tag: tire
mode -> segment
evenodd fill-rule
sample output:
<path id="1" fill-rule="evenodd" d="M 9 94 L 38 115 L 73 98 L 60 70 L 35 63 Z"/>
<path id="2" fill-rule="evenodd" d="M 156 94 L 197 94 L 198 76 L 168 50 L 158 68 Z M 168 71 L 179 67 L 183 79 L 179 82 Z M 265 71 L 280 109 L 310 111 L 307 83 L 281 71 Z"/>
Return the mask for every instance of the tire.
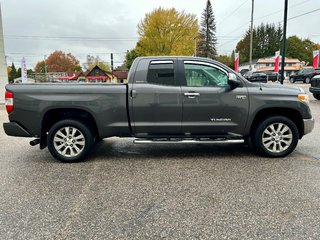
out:
<path id="1" fill-rule="evenodd" d="M 295 82 L 294 78 L 291 78 L 289 79 L 291 83 L 295 83 Z"/>
<path id="2" fill-rule="evenodd" d="M 307 77 L 304 82 L 308 84 L 310 83 L 310 79 L 311 78 Z"/>
<path id="3" fill-rule="evenodd" d="M 93 146 L 94 142 L 94 138 L 90 130 L 84 123 L 74 120 L 69 119 L 67 120 L 63 120 L 58 122 L 52 126 L 48 134 L 48 148 L 53 157 L 63 162 L 69 163 L 78 162 L 84 159 L 90 152 Z"/>
<path id="4" fill-rule="evenodd" d="M 318 100 L 320 100 L 320 94 L 318 93 L 313 93 L 313 97 Z"/>
<path id="5" fill-rule="evenodd" d="M 258 153 L 264 156 L 273 157 L 284 157 L 291 153 L 296 147 L 299 139 L 298 129 L 295 123 L 289 119 L 285 117 L 281 116 L 274 116 L 265 119 L 258 125 L 257 129 L 254 134 L 253 139 L 253 146 L 255 146 Z"/>

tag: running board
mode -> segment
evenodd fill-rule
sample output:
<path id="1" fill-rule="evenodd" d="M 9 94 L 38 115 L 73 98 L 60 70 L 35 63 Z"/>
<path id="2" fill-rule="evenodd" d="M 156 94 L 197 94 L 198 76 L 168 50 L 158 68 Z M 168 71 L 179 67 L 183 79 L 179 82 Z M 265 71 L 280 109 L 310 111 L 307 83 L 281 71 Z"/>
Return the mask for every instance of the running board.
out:
<path id="1" fill-rule="evenodd" d="M 242 139 L 225 139 L 207 140 L 198 140 L 194 139 L 186 140 L 167 140 L 169 139 L 162 140 L 158 140 L 140 139 L 134 139 L 133 143 L 138 144 L 166 144 L 170 143 L 179 144 L 238 144 L 246 142 Z"/>

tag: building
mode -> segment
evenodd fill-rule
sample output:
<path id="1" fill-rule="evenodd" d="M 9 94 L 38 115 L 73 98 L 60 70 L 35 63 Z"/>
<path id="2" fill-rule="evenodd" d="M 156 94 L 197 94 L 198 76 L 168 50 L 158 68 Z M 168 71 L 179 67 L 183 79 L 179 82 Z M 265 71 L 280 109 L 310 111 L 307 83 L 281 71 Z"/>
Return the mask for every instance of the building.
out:
<path id="1" fill-rule="evenodd" d="M 299 59 L 293 58 L 285 58 L 284 75 L 284 76 L 288 77 L 292 74 L 300 70 L 303 66 L 301 63 Z M 257 71 L 274 71 L 275 64 L 275 60 L 274 57 L 270 57 L 266 58 L 262 58 L 258 59 L 255 65 L 256 72 Z M 281 55 L 280 57 L 279 70 L 281 70 Z"/>
<path id="2" fill-rule="evenodd" d="M 275 57 L 269 57 L 265 58 L 262 58 L 253 60 L 252 63 L 252 71 L 274 71 L 275 61 Z M 284 76 L 288 77 L 292 74 L 300 70 L 300 69 L 305 66 L 299 61 L 301 60 L 294 58 L 285 58 Z M 244 63 L 239 66 L 239 71 L 240 73 L 248 71 L 250 69 L 249 66 L 250 66 L 248 62 Z M 279 70 L 281 70 L 281 55 L 280 57 Z"/>
<path id="3" fill-rule="evenodd" d="M 60 82 L 76 82 L 97 83 L 110 83 L 114 84 L 119 83 L 126 83 L 127 81 L 128 71 L 122 70 L 115 70 L 113 73 L 109 71 L 105 71 L 100 68 L 99 66 L 96 66 L 92 68 L 92 69 L 85 72 L 74 72 L 68 73 L 64 76 L 57 77 Z"/>

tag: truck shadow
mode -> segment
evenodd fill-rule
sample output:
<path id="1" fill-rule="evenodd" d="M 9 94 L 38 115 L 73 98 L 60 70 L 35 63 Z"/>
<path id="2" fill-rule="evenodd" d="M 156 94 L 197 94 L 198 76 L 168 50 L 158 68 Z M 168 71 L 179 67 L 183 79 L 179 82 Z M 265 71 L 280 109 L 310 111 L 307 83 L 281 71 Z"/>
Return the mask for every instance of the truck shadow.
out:
<path id="1" fill-rule="evenodd" d="M 243 144 L 225 144 L 221 145 L 211 144 L 172 144 L 168 143 L 162 144 L 155 144 L 141 145 L 133 144 L 132 140 L 112 138 L 111 139 L 107 139 L 95 145 L 94 149 L 88 158 L 88 161 L 93 161 L 101 159 L 111 159 L 115 160 L 138 159 L 140 160 L 153 158 L 154 159 L 160 159 L 167 158 L 165 159 L 190 158 L 222 158 L 229 157 L 236 158 L 257 157 L 254 150 L 250 147 Z"/>

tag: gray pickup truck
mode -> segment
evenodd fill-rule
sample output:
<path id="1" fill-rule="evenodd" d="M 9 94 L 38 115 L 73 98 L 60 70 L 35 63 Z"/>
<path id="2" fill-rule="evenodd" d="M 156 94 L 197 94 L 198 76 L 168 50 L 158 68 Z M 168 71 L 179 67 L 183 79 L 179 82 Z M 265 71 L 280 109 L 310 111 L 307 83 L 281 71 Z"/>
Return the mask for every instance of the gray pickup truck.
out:
<path id="1" fill-rule="evenodd" d="M 12 84 L 6 86 L 6 106 L 10 121 L 3 124 L 6 135 L 22 137 L 35 137 L 29 144 L 33 145 L 40 144 L 41 150 L 47 146 L 53 156 L 62 162 L 76 162 L 86 158 L 96 141 L 113 136 L 135 138 L 134 142 L 143 144 L 156 143 L 247 143 L 251 141 L 253 148 L 263 155 L 273 157 L 282 157 L 291 153 L 304 135 L 312 131 L 314 123 L 308 103 L 308 96 L 300 89 L 274 84 L 252 83 L 221 63 L 209 59 L 188 57 L 142 57 L 135 60 L 129 72 L 128 83 L 119 85 L 99 84 Z"/>

